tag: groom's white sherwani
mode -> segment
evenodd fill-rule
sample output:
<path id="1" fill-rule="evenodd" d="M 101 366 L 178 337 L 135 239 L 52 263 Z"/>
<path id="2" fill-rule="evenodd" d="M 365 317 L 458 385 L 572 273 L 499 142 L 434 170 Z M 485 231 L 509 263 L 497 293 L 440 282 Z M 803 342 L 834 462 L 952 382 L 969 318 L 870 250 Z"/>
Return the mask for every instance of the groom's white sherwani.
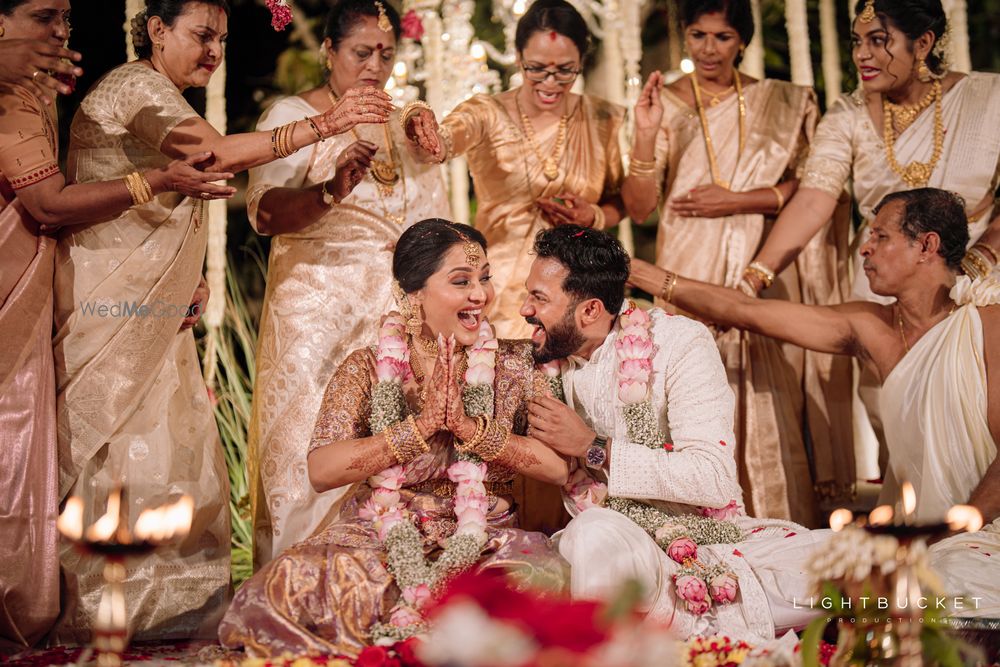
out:
<path id="1" fill-rule="evenodd" d="M 602 507 L 581 511 L 569 500 L 566 507 L 575 517 L 559 537 L 559 550 L 570 563 L 573 596 L 597 598 L 613 595 L 626 580 L 638 579 L 646 589 L 650 617 L 670 623 L 684 636 L 721 632 L 745 639 L 771 639 L 778 631 L 805 624 L 814 614 L 807 608 L 810 592 L 805 566 L 817 545 L 829 536 L 827 531 L 809 531 L 791 522 L 753 519 L 745 515 L 735 460 L 733 426 L 734 400 L 716 344 L 706 327 L 693 320 L 654 309 L 650 312 L 655 352 L 651 385 L 652 404 L 670 448 L 654 449 L 629 441 L 617 393 L 616 327 L 589 360 L 570 357 L 562 374 L 567 403 L 598 433 L 612 438 L 610 467 L 606 480 L 602 472 L 593 473 L 608 483 L 608 495 L 647 501 L 672 514 L 699 514 L 703 508 L 722 508 L 735 501 L 734 523 L 744 531 L 747 539 L 739 544 L 699 546 L 699 558 L 708 563 L 724 562 L 740 579 L 740 596 L 734 604 L 716 606 L 706 616 L 692 616 L 674 593 L 671 576 L 680 567 L 659 548 L 643 529 L 619 513 Z"/>

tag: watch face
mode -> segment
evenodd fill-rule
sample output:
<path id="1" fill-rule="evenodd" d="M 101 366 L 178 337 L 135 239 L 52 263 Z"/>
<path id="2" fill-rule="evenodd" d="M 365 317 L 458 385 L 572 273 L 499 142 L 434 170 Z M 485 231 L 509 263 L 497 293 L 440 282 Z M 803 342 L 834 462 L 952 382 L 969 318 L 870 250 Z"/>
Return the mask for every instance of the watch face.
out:
<path id="1" fill-rule="evenodd" d="M 589 467 L 598 468 L 602 467 L 606 459 L 606 453 L 605 449 L 599 446 L 591 446 L 587 452 L 586 457 L 586 462 Z"/>

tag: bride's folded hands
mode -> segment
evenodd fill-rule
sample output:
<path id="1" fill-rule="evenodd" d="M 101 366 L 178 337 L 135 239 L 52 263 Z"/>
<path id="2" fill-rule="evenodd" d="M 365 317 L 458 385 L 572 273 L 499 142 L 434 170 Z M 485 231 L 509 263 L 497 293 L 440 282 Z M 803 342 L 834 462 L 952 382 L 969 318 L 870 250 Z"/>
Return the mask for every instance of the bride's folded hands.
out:
<path id="1" fill-rule="evenodd" d="M 422 389 L 425 393 L 422 409 L 415 419 L 420 434 L 426 440 L 443 430 L 448 431 L 447 417 L 449 409 L 449 385 L 448 378 L 451 367 L 451 350 L 454 345 L 454 337 L 446 341 L 439 333 L 438 338 L 437 354 L 433 363 L 433 368 L 425 381 Z"/>

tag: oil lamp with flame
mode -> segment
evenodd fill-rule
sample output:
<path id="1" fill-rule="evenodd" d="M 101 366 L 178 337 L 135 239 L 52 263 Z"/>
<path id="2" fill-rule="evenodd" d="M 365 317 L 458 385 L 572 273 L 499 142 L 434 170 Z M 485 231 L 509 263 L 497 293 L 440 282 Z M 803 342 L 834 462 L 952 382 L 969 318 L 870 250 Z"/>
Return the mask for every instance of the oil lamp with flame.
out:
<path id="1" fill-rule="evenodd" d="M 128 644 L 128 621 L 123 584 L 126 576 L 125 561 L 128 557 L 150 553 L 162 544 L 175 539 L 183 539 L 189 532 L 193 517 L 194 503 L 191 496 L 185 494 L 173 503 L 144 510 L 129 530 L 122 487 L 118 484 L 109 493 L 104 514 L 88 526 L 84 526 L 84 502 L 79 496 L 70 497 L 57 521 L 57 526 L 61 534 L 84 553 L 105 558 L 105 565 L 103 571 L 105 586 L 94 623 L 94 640 L 90 650 L 97 652 L 97 667 L 119 667 L 122 663 L 122 654 Z M 89 659 L 89 653 L 79 663 Z"/>
<path id="2" fill-rule="evenodd" d="M 895 569 L 886 577 L 891 598 L 885 621 L 865 629 L 864 639 L 868 650 L 868 664 L 892 664 L 901 667 L 920 667 L 923 663 L 922 646 L 920 640 L 922 613 L 919 603 L 924 594 L 918 578 L 919 561 L 927 540 L 944 536 L 950 531 L 974 532 L 982 528 L 983 518 L 978 509 L 969 505 L 955 505 L 949 509 L 942 521 L 921 525 L 915 522 L 916 496 L 914 488 L 907 480 L 900 485 L 901 497 L 896 506 L 881 505 L 873 509 L 867 516 L 856 518 L 848 509 L 838 509 L 831 513 L 830 526 L 836 533 L 852 523 L 873 535 L 887 535 L 896 539 Z M 847 664 L 842 660 L 850 656 L 835 656 L 830 664 Z M 837 644 L 842 646 L 852 643 L 841 641 Z M 853 633 L 853 628 L 845 628 L 848 633 Z"/>

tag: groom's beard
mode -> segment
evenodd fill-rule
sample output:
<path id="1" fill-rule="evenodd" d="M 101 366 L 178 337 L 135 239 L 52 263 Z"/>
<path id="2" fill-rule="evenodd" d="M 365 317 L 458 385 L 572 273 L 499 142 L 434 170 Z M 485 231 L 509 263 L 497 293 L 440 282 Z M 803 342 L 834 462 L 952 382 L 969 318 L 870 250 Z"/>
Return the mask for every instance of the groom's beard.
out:
<path id="1" fill-rule="evenodd" d="M 549 328 L 544 325 L 536 317 L 526 317 L 525 319 L 529 324 L 542 326 L 543 330 L 546 334 L 545 341 L 541 347 L 532 346 L 532 355 L 536 364 L 544 364 L 559 359 L 563 359 L 578 351 L 585 341 L 585 337 L 577 328 L 574 320 L 575 307 L 568 308 L 562 320 Z"/>

